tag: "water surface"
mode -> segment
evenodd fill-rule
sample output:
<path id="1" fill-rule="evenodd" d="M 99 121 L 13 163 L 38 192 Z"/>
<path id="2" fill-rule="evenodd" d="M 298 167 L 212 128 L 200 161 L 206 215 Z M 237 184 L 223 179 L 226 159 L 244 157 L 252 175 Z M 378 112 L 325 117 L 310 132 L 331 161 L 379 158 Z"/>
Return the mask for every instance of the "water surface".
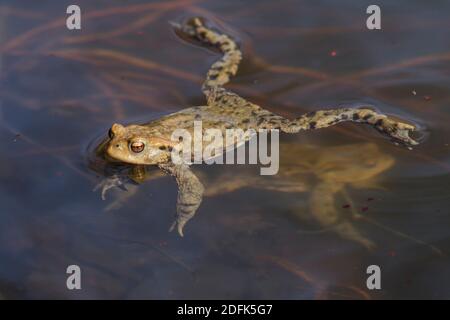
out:
<path id="1" fill-rule="evenodd" d="M 368 31 L 365 26 L 367 1 L 259 1 L 253 4 L 236 1 L 78 1 L 83 13 L 82 31 L 70 31 L 65 28 L 65 11 L 70 2 L 21 0 L 0 5 L 0 296 L 4 298 L 134 298 L 157 299 L 194 298 L 242 298 L 309 299 L 350 298 L 372 299 L 389 298 L 450 298 L 450 160 L 449 119 L 450 84 L 449 3 L 445 1 L 378 1 L 382 11 L 382 31 Z M 179 41 L 167 22 L 193 15 L 203 15 L 241 40 L 245 58 L 231 88 L 252 101 L 290 118 L 305 112 L 342 105 L 370 104 L 385 112 L 419 124 L 429 137 L 412 151 L 394 145 L 369 128 L 348 124 L 294 136 L 282 136 L 284 143 L 313 147 L 310 153 L 301 148 L 280 156 L 290 163 L 284 176 L 257 178 L 258 168 L 229 166 L 195 168 L 211 188 L 254 178 L 256 182 L 251 186 L 205 198 L 195 218 L 186 227 L 184 239 L 167 232 L 175 211 L 176 183 L 169 177 L 143 183 L 117 210 L 107 210 L 123 191 L 111 192 L 105 202 L 92 189 L 103 176 L 88 164 L 88 144 L 103 135 L 113 122 L 142 122 L 188 106 L 205 104 L 200 88 L 203 77 L 217 54 Z M 313 212 L 330 200 L 340 221 L 352 226 L 360 237 L 346 238 L 334 226 L 327 228 Z M 82 268 L 82 291 L 66 290 L 66 268 L 73 263 Z M 366 268 L 375 263 L 382 269 L 382 291 L 366 290 Z M 274 178 L 298 182 L 297 193 L 269 188 Z M 362 179 L 365 167 L 377 164 L 385 166 Z M 368 145 L 376 145 L 375 151 L 363 152 Z M 315 195 L 324 201 L 312 201 Z M 370 250 L 363 243 L 373 243 Z"/>

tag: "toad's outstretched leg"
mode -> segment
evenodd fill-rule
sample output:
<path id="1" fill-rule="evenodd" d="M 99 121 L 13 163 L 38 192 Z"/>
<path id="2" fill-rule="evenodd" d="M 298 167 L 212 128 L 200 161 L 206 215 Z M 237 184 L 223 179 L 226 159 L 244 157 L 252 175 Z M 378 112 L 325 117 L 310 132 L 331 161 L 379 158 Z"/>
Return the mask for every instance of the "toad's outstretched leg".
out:
<path id="1" fill-rule="evenodd" d="M 180 25 L 173 23 L 172 24 L 177 30 L 207 46 L 217 48 L 224 55 L 213 64 L 207 73 L 206 78 L 203 84 L 202 89 L 208 100 L 211 98 L 211 95 L 218 95 L 223 94 L 218 91 L 225 91 L 222 86 L 229 82 L 231 76 L 235 75 L 238 69 L 238 66 L 242 58 L 242 54 L 236 42 L 231 37 L 227 35 L 207 27 L 203 18 L 197 17 L 189 19 L 184 25 Z"/>
<path id="2" fill-rule="evenodd" d="M 177 212 L 175 220 L 170 229 L 170 231 L 176 229 L 180 236 L 183 236 L 183 229 L 185 224 L 194 216 L 196 211 L 201 204 L 204 188 L 202 184 L 190 169 L 188 166 L 183 164 L 179 165 L 169 163 L 167 164 L 160 164 L 159 167 L 166 172 L 175 177 L 178 185 Z"/>
<path id="3" fill-rule="evenodd" d="M 296 133 L 300 131 L 305 130 L 324 128 L 334 125 L 338 123 L 347 121 L 359 123 L 368 124 L 372 126 L 381 133 L 387 135 L 394 141 L 409 146 L 419 144 L 409 136 L 410 132 L 414 131 L 415 127 L 409 124 L 396 121 L 383 114 L 378 113 L 369 107 L 364 108 L 343 108 L 317 111 L 308 113 L 294 120 L 290 120 L 270 113 L 260 115 L 258 128 L 275 129 L 279 129 L 283 132 L 290 133 Z"/>
<path id="4" fill-rule="evenodd" d="M 202 89 L 207 98 L 209 106 L 228 109 L 238 116 L 242 123 L 238 123 L 240 128 L 267 129 L 277 129 L 289 133 L 296 133 L 303 130 L 325 128 L 341 122 L 346 121 L 368 124 L 374 127 L 380 132 L 389 136 L 396 142 L 409 146 L 418 144 L 409 135 L 415 128 L 414 126 L 394 120 L 383 114 L 375 112 L 371 107 L 359 108 L 342 108 L 312 112 L 293 120 L 282 117 L 251 103 L 223 87 L 237 71 L 242 58 L 242 54 L 236 42 L 229 36 L 207 26 L 203 18 L 192 18 L 182 25 L 174 24 L 178 31 L 191 38 L 207 46 L 216 48 L 222 53 L 222 57 L 213 64 L 208 72 Z"/>

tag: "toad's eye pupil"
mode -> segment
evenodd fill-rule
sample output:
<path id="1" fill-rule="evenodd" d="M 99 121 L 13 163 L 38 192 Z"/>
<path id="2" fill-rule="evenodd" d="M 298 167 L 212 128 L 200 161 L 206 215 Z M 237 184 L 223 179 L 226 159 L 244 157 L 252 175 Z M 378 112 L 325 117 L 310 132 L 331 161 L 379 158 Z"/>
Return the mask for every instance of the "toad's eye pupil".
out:
<path id="1" fill-rule="evenodd" d="M 136 153 L 139 153 L 143 151 L 144 147 L 144 143 L 140 142 L 132 142 L 130 145 L 131 150 Z"/>

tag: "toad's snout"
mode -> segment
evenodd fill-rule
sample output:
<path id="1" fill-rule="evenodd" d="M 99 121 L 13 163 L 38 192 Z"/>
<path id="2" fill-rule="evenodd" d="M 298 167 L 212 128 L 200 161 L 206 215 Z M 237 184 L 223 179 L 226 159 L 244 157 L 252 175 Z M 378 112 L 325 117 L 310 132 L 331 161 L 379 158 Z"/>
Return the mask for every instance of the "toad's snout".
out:
<path id="1" fill-rule="evenodd" d="M 126 146 L 124 146 L 124 144 L 119 142 L 111 141 L 106 149 L 106 151 L 107 155 L 113 158 L 122 158 L 121 156 L 126 150 Z"/>

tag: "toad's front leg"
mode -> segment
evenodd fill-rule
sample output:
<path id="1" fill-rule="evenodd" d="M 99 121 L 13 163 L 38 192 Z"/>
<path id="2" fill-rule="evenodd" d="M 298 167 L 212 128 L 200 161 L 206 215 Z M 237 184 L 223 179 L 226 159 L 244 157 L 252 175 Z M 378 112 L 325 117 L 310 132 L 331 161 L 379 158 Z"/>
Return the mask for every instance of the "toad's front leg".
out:
<path id="1" fill-rule="evenodd" d="M 179 165 L 169 163 L 167 164 L 160 164 L 159 167 L 166 172 L 174 176 L 176 179 L 178 187 L 177 210 L 176 218 L 170 229 L 170 231 L 176 228 L 181 237 L 183 235 L 183 229 L 186 223 L 195 215 L 196 211 L 200 205 L 202 200 L 204 189 L 203 185 L 187 165 L 183 164 Z"/>
<path id="2" fill-rule="evenodd" d="M 137 183 L 128 176 L 126 175 L 115 174 L 113 175 L 105 178 L 101 181 L 94 187 L 93 191 L 101 190 L 101 196 L 102 200 L 105 200 L 107 191 L 113 188 L 119 188 L 125 191 L 128 191 L 126 185 L 131 184 L 136 185 Z"/>

